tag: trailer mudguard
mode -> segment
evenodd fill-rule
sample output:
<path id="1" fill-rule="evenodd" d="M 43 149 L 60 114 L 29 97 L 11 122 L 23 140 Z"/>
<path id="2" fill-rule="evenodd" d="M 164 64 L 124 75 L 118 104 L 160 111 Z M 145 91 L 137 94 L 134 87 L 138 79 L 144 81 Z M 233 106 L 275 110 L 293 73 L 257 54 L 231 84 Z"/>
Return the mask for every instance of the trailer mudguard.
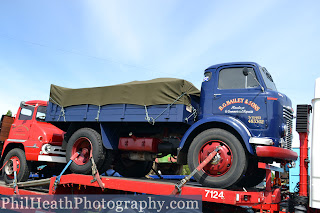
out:
<path id="1" fill-rule="evenodd" d="M 181 150 L 184 146 L 186 141 L 192 132 L 202 125 L 212 123 L 221 123 L 225 124 L 229 126 L 239 133 L 239 134 L 242 138 L 245 144 L 248 151 L 252 154 L 254 154 L 253 148 L 252 147 L 249 142 L 250 137 L 251 139 L 251 134 L 249 130 L 247 128 L 242 122 L 235 118 L 230 116 L 214 116 L 216 117 L 204 118 L 202 119 L 193 124 L 186 132 L 181 140 L 178 151 L 179 150 Z"/>
<path id="2" fill-rule="evenodd" d="M 119 137 L 116 133 L 116 129 L 111 127 L 105 123 L 100 123 L 101 133 L 102 138 L 104 147 L 107 149 L 113 150 L 117 150 L 118 149 Z"/>

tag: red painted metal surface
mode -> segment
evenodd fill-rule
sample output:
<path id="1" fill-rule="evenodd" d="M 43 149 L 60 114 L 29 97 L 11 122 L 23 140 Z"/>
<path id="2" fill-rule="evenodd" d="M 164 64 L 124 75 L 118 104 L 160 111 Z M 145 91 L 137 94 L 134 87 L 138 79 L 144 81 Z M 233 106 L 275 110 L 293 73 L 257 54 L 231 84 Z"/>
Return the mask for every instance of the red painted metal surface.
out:
<path id="1" fill-rule="evenodd" d="M 214 140 L 210 141 L 209 141 L 202 146 L 199 153 L 199 164 L 205 160 L 209 155 L 209 154 L 215 150 L 217 146 L 221 145 L 221 146 L 217 154 L 213 157 L 212 161 L 203 167 L 204 172 L 209 175 L 215 177 L 221 176 L 228 172 L 231 167 L 233 158 L 232 152 L 229 146 L 225 143 L 221 141 Z"/>
<path id="2" fill-rule="evenodd" d="M 299 133 L 300 139 L 300 178 L 299 187 L 300 187 L 299 191 L 299 195 L 302 196 L 308 196 L 308 163 L 305 161 L 308 160 L 308 133 L 301 133 L 301 132 Z"/>
<path id="3" fill-rule="evenodd" d="M 257 146 L 256 149 L 256 153 L 258 157 L 268 157 L 285 160 L 293 160 L 295 161 L 298 157 L 297 153 L 291 150 L 286 149 L 277 147 L 269 146 Z"/>
<path id="4" fill-rule="evenodd" d="M 3 155 L 5 150 L 8 145 L 12 143 L 17 144 L 21 144 L 24 148 L 26 155 L 26 159 L 29 161 L 38 161 L 38 157 L 41 150 L 42 145 L 48 143 L 59 146 L 62 145 L 63 137 L 65 132 L 53 125 L 49 123 L 43 122 L 36 120 L 36 116 L 38 108 L 38 106 L 47 106 L 47 101 L 34 100 L 26 102 L 27 105 L 34 105 L 34 111 L 31 120 L 19 120 L 19 116 L 22 108 L 19 108 L 13 124 L 11 126 L 9 136 L 3 145 L 2 154 Z"/>
<path id="5" fill-rule="evenodd" d="M 119 193 L 123 192 L 132 193 L 142 193 L 158 195 L 169 195 L 175 188 L 175 183 L 142 179 L 136 179 L 113 177 L 102 177 L 101 179 L 105 186 L 107 186 L 107 191 L 102 191 L 97 182 L 90 183 L 93 177 L 88 175 L 69 174 L 61 177 L 60 182 L 55 192 L 51 190 L 55 180 L 55 178 L 51 179 L 49 194 L 67 194 L 71 193 L 78 194 L 86 194 Z M 258 209 L 262 208 L 268 210 L 271 208 L 275 210 L 279 210 L 278 204 L 281 200 L 281 196 L 280 189 L 270 189 L 270 191 L 257 191 L 247 192 L 242 190 L 238 191 L 202 187 L 186 185 L 182 188 L 181 195 L 202 195 L 202 201 L 226 204 L 240 206 L 251 206 Z"/>
<path id="6" fill-rule="evenodd" d="M 158 145 L 161 141 L 159 139 L 155 138 L 147 138 L 129 137 L 121 137 L 119 141 L 119 143 L 118 147 L 120 150 L 135 151 L 141 151 L 157 153 L 158 151 Z"/>
<path id="7" fill-rule="evenodd" d="M 14 173 L 13 173 L 15 170 L 17 175 L 18 175 L 20 171 L 20 161 L 18 157 L 16 156 L 12 156 L 9 160 L 7 164 L 8 168 L 9 166 L 12 171 L 12 173 L 13 174 L 7 175 L 10 179 L 14 179 Z"/>
<path id="8" fill-rule="evenodd" d="M 39 100 L 31 100 L 26 102 L 24 102 L 28 105 L 36 105 L 47 106 L 48 104 L 48 102 L 47 101 Z"/>
<path id="9" fill-rule="evenodd" d="M 84 165 L 90 160 L 90 156 L 92 151 L 92 147 L 91 142 L 88 138 L 84 137 L 80 137 L 82 138 L 78 138 L 77 140 L 74 144 L 72 148 L 71 154 L 72 156 L 76 154 L 77 152 L 81 153 L 72 161 L 78 165 Z"/>

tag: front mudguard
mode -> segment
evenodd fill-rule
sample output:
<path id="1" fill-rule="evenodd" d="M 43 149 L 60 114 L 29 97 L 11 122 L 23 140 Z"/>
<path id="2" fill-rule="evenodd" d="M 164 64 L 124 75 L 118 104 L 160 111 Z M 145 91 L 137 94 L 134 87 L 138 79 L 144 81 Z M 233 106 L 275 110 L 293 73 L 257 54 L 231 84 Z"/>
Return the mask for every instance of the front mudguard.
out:
<path id="1" fill-rule="evenodd" d="M 194 133 L 203 130 L 211 128 L 224 128 L 226 127 L 231 128 L 236 132 L 238 133 L 246 147 L 247 151 L 253 155 L 254 155 L 254 151 L 249 141 L 252 135 L 251 133 L 245 125 L 239 120 L 233 117 L 229 116 L 214 116 L 216 117 L 205 118 L 198 121 L 191 126 L 184 135 L 182 139 L 181 140 L 178 150 L 178 161 L 181 162 L 185 162 L 186 160 L 186 156 L 185 156 L 192 141 L 195 136 Z"/>

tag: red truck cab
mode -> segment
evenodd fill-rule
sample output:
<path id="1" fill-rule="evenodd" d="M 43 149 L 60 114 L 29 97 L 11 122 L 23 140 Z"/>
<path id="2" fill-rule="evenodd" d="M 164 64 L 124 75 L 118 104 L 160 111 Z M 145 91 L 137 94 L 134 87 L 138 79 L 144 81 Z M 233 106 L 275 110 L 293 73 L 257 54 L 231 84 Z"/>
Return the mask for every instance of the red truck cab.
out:
<path id="1" fill-rule="evenodd" d="M 45 122 L 45 114 L 47 105 L 47 101 L 35 100 L 25 102 L 21 102 L 20 106 L 12 124 L 10 130 L 8 137 L 4 142 L 1 154 L 3 163 L 11 159 L 18 159 L 21 164 L 24 163 L 20 161 L 30 162 L 31 161 L 59 163 L 66 163 L 65 151 L 61 147 L 65 132 L 50 123 Z M 9 161 L 4 170 L 5 176 L 11 175 L 10 163 Z M 32 171 L 31 167 L 28 171 Z M 18 182 L 19 180 L 19 174 L 18 176 Z"/>

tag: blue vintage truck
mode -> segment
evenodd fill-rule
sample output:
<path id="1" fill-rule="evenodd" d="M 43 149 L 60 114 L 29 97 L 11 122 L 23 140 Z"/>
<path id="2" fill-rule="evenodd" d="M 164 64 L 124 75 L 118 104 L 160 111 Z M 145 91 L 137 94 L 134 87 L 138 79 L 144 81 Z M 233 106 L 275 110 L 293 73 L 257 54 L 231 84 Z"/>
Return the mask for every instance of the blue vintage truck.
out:
<path id="1" fill-rule="evenodd" d="M 295 160 L 296 154 L 291 150 L 293 110 L 291 106 L 291 100 L 285 95 L 277 91 L 276 87 L 270 74 L 265 68 L 256 63 L 249 62 L 218 64 L 205 69 L 201 92 L 186 80 L 169 78 L 146 81 L 136 81 L 114 86 L 76 89 L 70 89 L 52 85 L 48 104 L 45 115 L 45 121 L 64 131 L 62 149 L 66 151 L 66 159 L 70 158 L 76 151 L 81 153 L 70 166 L 71 172 L 86 174 L 91 173 L 92 163 L 89 158 L 92 156 L 100 172 L 104 172 L 111 166 L 124 177 L 143 177 L 150 171 L 153 162 L 156 158 L 170 154 L 177 156 L 177 164 L 189 165 L 190 170 L 194 170 L 216 147 L 221 146 L 214 159 L 193 177 L 203 185 L 212 187 L 225 188 L 234 186 L 245 187 L 254 186 L 262 181 L 265 176 L 265 170 L 258 166 L 259 162 L 270 163 L 274 161 L 283 162 Z M 54 153 L 51 157 L 53 163 L 62 161 Z M 47 144 L 46 150 L 50 155 L 50 148 Z"/>

